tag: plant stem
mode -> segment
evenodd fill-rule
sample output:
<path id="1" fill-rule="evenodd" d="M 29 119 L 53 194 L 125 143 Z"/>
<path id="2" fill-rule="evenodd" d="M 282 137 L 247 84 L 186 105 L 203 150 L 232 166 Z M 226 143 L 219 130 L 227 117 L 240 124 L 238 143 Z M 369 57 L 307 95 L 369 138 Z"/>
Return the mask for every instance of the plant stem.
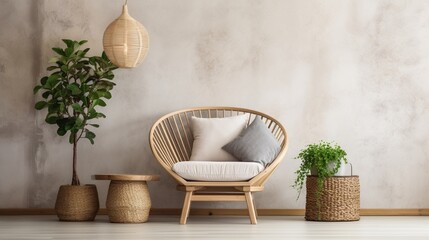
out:
<path id="1" fill-rule="evenodd" d="M 76 140 L 75 138 L 76 143 L 80 140 L 84 132 L 85 128 L 81 129 L 81 131 L 79 135 L 79 138 L 78 136 Z M 84 121 L 83 125 L 86 126 L 86 124 Z M 77 134 L 76 135 L 77 137 Z"/>
<path id="2" fill-rule="evenodd" d="M 72 181 L 71 185 L 80 185 L 80 182 L 77 173 L 76 169 L 77 163 L 77 144 L 76 133 L 74 133 L 75 135 L 73 145 L 73 174 Z"/>

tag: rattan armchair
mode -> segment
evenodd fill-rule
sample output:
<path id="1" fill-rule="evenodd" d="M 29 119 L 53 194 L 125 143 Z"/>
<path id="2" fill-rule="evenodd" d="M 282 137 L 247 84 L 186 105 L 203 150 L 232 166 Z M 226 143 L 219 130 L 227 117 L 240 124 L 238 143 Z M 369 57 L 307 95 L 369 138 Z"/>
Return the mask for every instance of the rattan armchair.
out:
<path id="1" fill-rule="evenodd" d="M 259 192 L 264 190 L 264 184 L 283 159 L 287 150 L 288 140 L 285 128 L 275 119 L 266 114 L 248 109 L 232 107 L 200 107 L 178 111 L 165 115 L 155 122 L 150 132 L 150 147 L 155 157 L 161 165 L 178 183 L 177 189 L 186 192 L 180 220 L 180 224 L 186 224 L 189 213 L 191 201 L 246 201 L 251 224 L 257 224 L 257 214 L 252 195 L 253 192 Z M 186 180 L 173 171 L 172 167 L 175 163 L 189 160 L 191 155 L 193 140 L 193 136 L 190 127 L 190 120 L 191 116 L 207 118 L 219 118 L 239 115 L 249 113 L 249 118 L 246 124 L 249 124 L 257 117 L 261 118 L 266 124 L 280 144 L 281 148 L 276 158 L 260 173 L 247 181 L 227 182 L 213 182 L 191 181 Z"/>

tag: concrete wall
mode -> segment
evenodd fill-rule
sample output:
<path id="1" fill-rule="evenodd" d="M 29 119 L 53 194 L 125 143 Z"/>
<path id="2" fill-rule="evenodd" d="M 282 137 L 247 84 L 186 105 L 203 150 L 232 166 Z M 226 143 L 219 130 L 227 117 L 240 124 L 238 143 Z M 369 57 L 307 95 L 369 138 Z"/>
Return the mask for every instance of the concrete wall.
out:
<path id="1" fill-rule="evenodd" d="M 149 129 L 155 120 L 166 113 L 183 108 L 205 105 L 227 105 L 251 108 L 274 115 L 287 127 L 290 137 L 290 149 L 285 160 L 267 184 L 265 192 L 256 196 L 257 208 L 303 208 L 305 198 L 296 201 L 296 193 L 291 187 L 299 162 L 293 159 L 304 146 L 322 139 L 335 141 L 345 148 L 361 181 L 361 208 L 429 208 L 428 184 L 429 180 L 429 127 L 429 80 L 429 2 L 422 0 L 385 1 L 363 0 L 348 1 L 338 0 L 309 1 L 255 0 L 147 0 L 143 1 L 131 0 L 129 4 L 130 14 L 147 27 L 151 38 L 151 46 L 146 61 L 137 69 L 116 71 L 117 86 L 105 111 L 107 118 L 101 120 L 94 147 L 83 140 L 79 146 L 79 171 L 82 183 L 97 183 L 101 202 L 105 201 L 107 182 L 90 180 L 90 175 L 96 173 L 136 173 L 161 174 L 162 181 L 150 183 L 154 208 L 180 208 L 183 194 L 175 191 L 175 183 L 160 167 L 151 154 L 148 144 Z M 50 48 L 61 44 L 61 38 L 88 39 L 92 54 L 100 54 L 102 50 L 102 35 L 107 25 L 120 14 L 122 1 L 84 0 L 1 0 L 0 13 L 0 208 L 25 207 L 53 207 L 58 186 L 71 182 L 71 148 L 66 139 L 56 135 L 55 128 L 44 123 L 45 112 L 37 112 L 32 108 L 38 97 L 32 96 L 32 89 L 38 79 L 46 74 L 47 60 L 52 54 Z M 199 207 L 244 207 L 244 205 L 224 203 L 217 204 L 203 203 Z"/>

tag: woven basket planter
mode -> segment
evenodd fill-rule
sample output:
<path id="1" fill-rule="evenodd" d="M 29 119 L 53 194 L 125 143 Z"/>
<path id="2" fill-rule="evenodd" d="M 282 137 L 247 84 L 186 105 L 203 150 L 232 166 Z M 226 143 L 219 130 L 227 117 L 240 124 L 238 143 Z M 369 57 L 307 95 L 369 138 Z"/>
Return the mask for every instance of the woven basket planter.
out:
<path id="1" fill-rule="evenodd" d="M 62 185 L 59 189 L 55 206 L 56 213 L 60 221 L 93 221 L 99 209 L 99 202 L 97 189 L 95 185 L 74 186 L 70 185 Z"/>
<path id="2" fill-rule="evenodd" d="M 320 210 L 317 203 L 317 176 L 308 176 L 306 183 L 307 194 L 306 197 L 306 208 L 305 219 L 312 221 L 356 221 L 360 219 L 360 191 L 359 176 L 336 176 L 325 179 L 323 189 L 322 187 L 320 198 Z"/>

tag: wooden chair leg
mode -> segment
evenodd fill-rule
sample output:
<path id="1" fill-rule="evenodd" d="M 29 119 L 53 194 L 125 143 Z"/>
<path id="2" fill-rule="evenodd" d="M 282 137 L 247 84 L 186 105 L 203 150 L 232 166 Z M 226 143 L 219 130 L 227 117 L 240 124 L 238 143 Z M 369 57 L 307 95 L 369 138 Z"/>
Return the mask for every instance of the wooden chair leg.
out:
<path id="1" fill-rule="evenodd" d="M 185 197 L 183 206 L 181 215 L 180 224 L 186 224 L 188 216 L 189 216 L 191 201 L 193 193 L 192 191 L 187 191 Z"/>
<path id="2" fill-rule="evenodd" d="M 256 208 L 255 199 L 253 199 L 253 200 L 254 209 L 255 213 L 257 219 L 259 217 L 258 212 Z"/>
<path id="3" fill-rule="evenodd" d="M 248 209 L 249 213 L 250 220 L 251 224 L 257 224 L 257 221 L 255 207 L 253 203 L 253 198 L 251 192 L 245 192 L 245 196 Z"/>

